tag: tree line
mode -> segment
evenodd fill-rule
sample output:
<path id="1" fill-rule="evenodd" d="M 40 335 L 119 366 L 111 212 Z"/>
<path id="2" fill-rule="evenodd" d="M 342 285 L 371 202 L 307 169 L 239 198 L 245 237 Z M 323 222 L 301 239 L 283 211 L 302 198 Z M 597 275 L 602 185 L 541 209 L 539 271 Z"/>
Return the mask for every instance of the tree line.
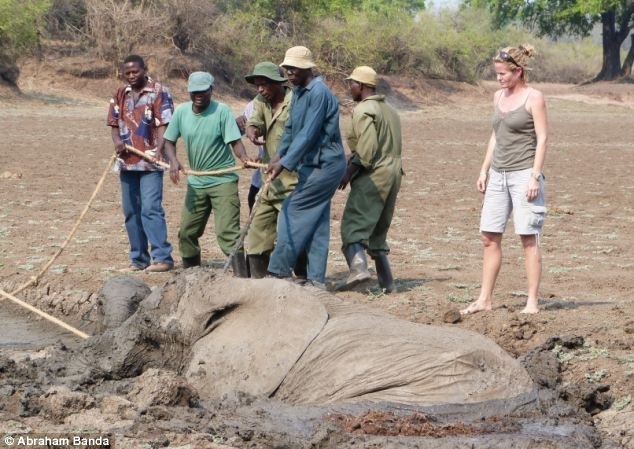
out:
<path id="1" fill-rule="evenodd" d="M 308 45 L 319 60 L 322 73 L 339 78 L 357 64 L 371 65 L 380 73 L 475 82 L 487 73 L 491 58 L 499 47 L 540 39 L 546 51 L 543 65 L 568 59 L 568 66 L 560 68 L 557 81 L 570 82 L 586 81 L 588 70 L 594 70 L 593 79 L 612 80 L 631 75 L 634 47 L 622 58 L 622 45 L 630 35 L 634 16 L 634 0 L 464 0 L 458 10 L 429 11 L 424 0 L 0 0 L 0 81 L 14 85 L 18 79 L 20 58 L 39 53 L 47 40 L 61 39 L 75 43 L 84 53 L 110 63 L 114 71 L 126 54 L 160 48 L 198 60 L 198 67 L 218 73 L 230 84 L 241 79 L 255 61 L 268 59 L 275 61 L 292 45 Z M 569 56 L 555 55 L 553 48 L 575 42 L 569 38 L 588 36 L 597 23 L 602 26 L 602 46 L 595 51 L 602 58 L 595 68 L 579 67 L 579 47 L 561 50 Z M 551 68 L 543 72 L 548 76 L 555 76 Z"/>

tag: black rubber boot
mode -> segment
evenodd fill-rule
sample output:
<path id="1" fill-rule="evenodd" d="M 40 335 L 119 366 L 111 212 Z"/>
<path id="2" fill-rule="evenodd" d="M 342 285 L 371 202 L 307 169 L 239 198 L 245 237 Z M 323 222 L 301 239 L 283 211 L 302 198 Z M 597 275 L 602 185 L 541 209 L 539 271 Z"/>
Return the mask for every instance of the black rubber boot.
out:
<path id="1" fill-rule="evenodd" d="M 296 282 L 301 283 L 299 284 L 306 282 L 307 278 L 307 255 L 305 251 L 302 251 L 298 257 L 294 266 L 293 271 L 295 276 Z"/>
<path id="2" fill-rule="evenodd" d="M 258 279 L 263 278 L 268 274 L 267 270 L 269 261 L 269 255 L 265 254 L 259 255 L 247 255 L 248 263 L 250 267 L 250 277 Z"/>
<path id="3" fill-rule="evenodd" d="M 350 288 L 366 280 L 372 278 L 368 270 L 368 264 L 365 249 L 360 243 L 354 243 L 344 247 L 343 252 L 347 263 L 350 270 L 350 274 L 343 285 L 341 285 L 339 289 L 345 289 Z"/>
<path id="4" fill-rule="evenodd" d="M 184 269 L 185 269 L 202 265 L 201 264 L 201 257 L 202 256 L 198 255 L 197 256 L 187 257 L 183 257 L 182 260 L 182 265 Z"/>
<path id="5" fill-rule="evenodd" d="M 379 285 L 386 293 L 391 293 L 396 292 L 396 289 L 392 273 L 387 255 L 387 253 L 383 252 L 377 252 L 374 256 L 375 266 L 376 268 Z"/>
<path id="6" fill-rule="evenodd" d="M 246 278 L 248 277 L 248 275 L 245 256 L 243 250 L 235 253 L 231 260 L 231 264 L 233 272 L 235 277 Z"/>

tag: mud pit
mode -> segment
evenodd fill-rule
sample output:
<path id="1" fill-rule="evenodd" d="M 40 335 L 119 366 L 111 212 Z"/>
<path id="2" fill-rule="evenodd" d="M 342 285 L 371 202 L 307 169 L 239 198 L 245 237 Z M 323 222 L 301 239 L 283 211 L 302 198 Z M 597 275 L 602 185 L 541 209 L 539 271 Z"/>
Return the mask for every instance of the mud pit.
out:
<path id="1" fill-rule="evenodd" d="M 212 427 L 232 425 L 214 436 L 260 447 L 373 447 L 378 437 L 405 447 L 440 447 L 444 444 L 468 444 L 472 447 L 505 448 L 511 443 L 556 448 L 591 448 L 599 438 L 595 429 L 577 418 L 564 403 L 544 392 L 539 392 L 525 368 L 488 338 L 468 330 L 411 323 L 362 305 L 352 304 L 324 291 L 276 279 L 246 280 L 217 275 L 204 268 L 186 270 L 152 292 L 136 278 L 114 277 L 99 291 L 97 324 L 104 332 L 70 348 L 60 345 L 49 356 L 17 364 L 8 359 L 2 360 L 4 374 L 13 390 L 11 397 L 22 396 L 18 405 L 6 400 L 5 409 L 17 411 L 19 415 L 45 417 L 64 426 L 89 425 L 92 432 L 102 432 L 114 440 L 121 438 L 120 431 L 142 428 L 148 413 L 173 432 L 191 428 L 194 422 Z M 22 391 L 25 373 L 36 384 Z M 533 370 L 545 361 L 530 364 Z M 548 423 L 556 415 L 557 426 Z"/>
<path id="2" fill-rule="evenodd" d="M 634 390 L 634 292 L 632 232 L 634 203 L 630 172 L 634 159 L 631 119 L 634 97 L 630 85 L 565 86 L 543 85 L 549 107 L 551 140 L 546 166 L 549 212 L 544 237 L 544 272 L 541 314 L 530 318 L 518 314 L 526 299 L 520 246 L 511 232 L 505 238 L 505 259 L 494 300 L 494 310 L 455 322 L 455 312 L 478 295 L 481 247 L 476 233 L 480 198 L 473 188 L 489 131 L 491 87 L 421 83 L 421 91 L 393 79 L 404 121 L 406 175 L 391 236 L 392 262 L 399 293 L 385 297 L 373 283 L 339 295 L 348 302 L 415 323 L 458 327 L 486 335 L 520 362 L 536 384 L 538 399 L 515 409 L 504 402 L 484 418 L 464 407 L 345 403 L 298 406 L 249 394 L 212 400 L 193 387 L 181 370 L 150 365 L 136 377 L 88 376 L 70 372 L 81 362 L 79 341 L 67 335 L 60 344 L 57 330 L 18 347 L 3 318 L 2 341 L 14 343 L 0 347 L 0 430 L 38 433 L 80 430 L 114 434 L 117 447 L 327 447 L 582 447 L 634 448 L 632 394 Z M 3 100 L 1 111 L 6 142 L 0 158 L 0 287 L 9 293 L 35 275 L 65 239 L 104 169 L 111 147 L 103 121 L 105 100 L 115 85 L 58 79 L 49 85 L 43 71 L 31 77 L 25 72 L 22 86 L 30 98 Z M 98 312 L 98 290 L 126 264 L 127 239 L 121 221 L 117 178 L 110 175 L 74 239 L 38 285 L 20 293 L 20 298 L 94 335 L 104 331 Z M 338 229 L 345 195 L 338 193 L 334 200 L 328 280 L 331 285 L 345 277 L 345 262 L 339 251 Z M 171 239 L 174 244 L 185 186 L 166 184 L 165 201 Z M 210 226 L 202 240 L 204 258 L 214 267 L 223 262 Z M 46 324 L 2 301 L 2 311 L 24 320 L 38 333 Z M 140 274 L 138 278 L 155 290 L 162 288 L 173 274 Z M 223 98 L 238 112 L 243 105 L 232 98 Z M 247 193 L 248 173 L 242 174 L 241 193 Z M 34 332 L 19 325 L 23 336 L 32 337 Z"/>
<path id="3" fill-rule="evenodd" d="M 219 400 L 241 395 L 277 399 L 293 405 L 308 405 L 349 402 L 390 402 L 405 405 L 468 405 L 494 401 L 505 402 L 511 409 L 534 398 L 534 386 L 527 372 L 490 339 L 464 329 L 414 324 L 359 305 L 350 304 L 327 292 L 273 279 L 248 280 L 219 277 L 206 270 L 189 270 L 155 291 L 138 305 L 138 310 L 125 322 L 86 342 L 80 350 L 82 362 L 76 374 L 96 378 L 127 378 L 136 376 L 151 368 L 169 369 L 183 375 L 204 400 Z M 129 278 L 116 278 L 102 289 L 100 300 L 107 300 L 113 290 L 120 292 Z M 135 286 L 126 289 L 136 295 Z"/>

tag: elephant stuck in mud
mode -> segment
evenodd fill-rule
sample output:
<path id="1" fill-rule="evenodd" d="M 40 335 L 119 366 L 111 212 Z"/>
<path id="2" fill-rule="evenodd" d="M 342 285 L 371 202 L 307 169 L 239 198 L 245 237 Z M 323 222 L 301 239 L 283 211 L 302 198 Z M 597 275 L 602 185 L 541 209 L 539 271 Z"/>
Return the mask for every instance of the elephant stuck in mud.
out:
<path id="1" fill-rule="evenodd" d="M 182 272 L 139 302 L 135 312 L 124 321 L 118 307 L 120 324 L 111 319 L 104 333 L 88 340 L 81 351 L 80 364 L 93 376 L 117 379 L 136 376 L 149 368 L 171 369 L 185 377 L 204 399 L 213 400 L 244 395 L 260 398 L 275 398 L 292 405 L 339 403 L 366 401 L 430 406 L 501 401 L 508 407 L 520 406 L 533 398 L 535 387 L 527 372 L 519 363 L 488 338 L 465 329 L 415 324 L 360 305 L 348 303 L 327 292 L 299 286 L 279 279 L 240 279 L 215 275 L 209 271 L 195 269 Z M 125 277 L 104 286 L 101 293 L 102 301 L 125 301 Z M 138 280 L 133 280 L 129 296 L 137 298 L 139 289 Z"/>

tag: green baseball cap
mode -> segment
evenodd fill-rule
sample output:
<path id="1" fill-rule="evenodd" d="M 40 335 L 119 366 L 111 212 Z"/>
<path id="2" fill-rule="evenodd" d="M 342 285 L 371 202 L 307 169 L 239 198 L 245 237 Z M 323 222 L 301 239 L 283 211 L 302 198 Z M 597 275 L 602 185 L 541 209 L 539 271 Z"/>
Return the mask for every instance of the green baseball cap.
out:
<path id="1" fill-rule="evenodd" d="M 210 73 L 198 71 L 190 74 L 188 81 L 188 92 L 201 92 L 206 91 L 214 85 L 214 77 Z"/>
<path id="2" fill-rule="evenodd" d="M 256 77 L 263 77 L 275 82 L 283 82 L 287 81 L 287 77 L 280 75 L 280 69 L 275 63 L 268 61 L 264 61 L 266 62 L 261 62 L 255 65 L 252 73 L 246 76 L 245 75 L 245 80 L 249 83 L 253 84 Z"/>

